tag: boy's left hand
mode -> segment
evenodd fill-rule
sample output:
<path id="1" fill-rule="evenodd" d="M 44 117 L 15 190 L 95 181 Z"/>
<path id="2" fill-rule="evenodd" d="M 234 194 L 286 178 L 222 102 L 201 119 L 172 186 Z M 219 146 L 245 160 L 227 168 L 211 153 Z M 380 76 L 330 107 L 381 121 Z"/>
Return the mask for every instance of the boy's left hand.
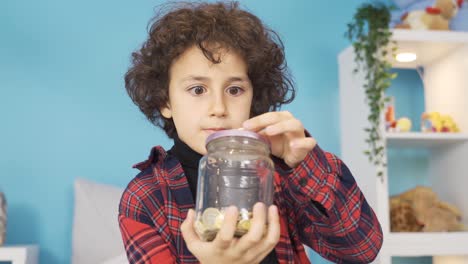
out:
<path id="1" fill-rule="evenodd" d="M 304 128 L 301 121 L 297 119 L 288 111 L 284 111 L 280 112 L 268 112 L 252 118 L 243 122 L 243 127 L 248 130 L 254 131 L 268 138 L 271 144 L 271 150 L 273 155 L 282 159 L 289 167 L 294 168 L 306 157 L 307 153 L 311 151 L 316 145 L 316 141 L 311 137 L 306 137 L 305 134 Z"/>

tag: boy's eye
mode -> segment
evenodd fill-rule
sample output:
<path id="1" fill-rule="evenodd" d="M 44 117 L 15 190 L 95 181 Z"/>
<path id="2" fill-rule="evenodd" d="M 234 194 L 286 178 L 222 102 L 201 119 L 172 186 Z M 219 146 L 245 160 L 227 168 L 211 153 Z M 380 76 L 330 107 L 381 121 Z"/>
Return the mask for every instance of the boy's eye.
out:
<path id="1" fill-rule="evenodd" d="M 190 93 L 194 94 L 195 95 L 200 95 L 204 93 L 205 92 L 205 88 L 202 86 L 196 86 L 194 87 L 193 87 L 189 89 Z"/>
<path id="2" fill-rule="evenodd" d="M 243 89 L 239 87 L 233 86 L 235 87 L 229 87 L 228 89 L 228 93 L 231 95 L 240 95 L 243 91 Z"/>

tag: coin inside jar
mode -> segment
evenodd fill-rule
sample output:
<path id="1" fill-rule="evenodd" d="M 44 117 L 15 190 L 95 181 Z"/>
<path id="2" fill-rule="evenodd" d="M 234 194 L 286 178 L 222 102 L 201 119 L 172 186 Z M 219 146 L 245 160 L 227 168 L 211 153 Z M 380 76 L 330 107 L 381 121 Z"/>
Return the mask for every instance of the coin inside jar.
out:
<path id="1" fill-rule="evenodd" d="M 205 209 L 202 214 L 202 221 L 206 229 L 213 229 L 217 228 L 217 223 L 218 225 L 219 223 L 219 219 L 217 222 L 217 219 L 221 216 L 221 212 L 216 208 L 214 208 L 210 207 Z M 220 226 L 218 227 L 219 229 L 220 227 Z"/>
<path id="2" fill-rule="evenodd" d="M 225 208 L 219 209 L 212 207 L 210 207 L 205 209 L 199 218 L 195 222 L 194 226 L 195 230 L 203 241 L 212 241 L 215 237 L 217 233 L 220 229 L 224 221 Z M 252 212 L 242 207 L 239 211 L 239 216 L 236 225 L 235 236 L 238 237 L 242 236 L 248 232 L 251 226 Z"/>

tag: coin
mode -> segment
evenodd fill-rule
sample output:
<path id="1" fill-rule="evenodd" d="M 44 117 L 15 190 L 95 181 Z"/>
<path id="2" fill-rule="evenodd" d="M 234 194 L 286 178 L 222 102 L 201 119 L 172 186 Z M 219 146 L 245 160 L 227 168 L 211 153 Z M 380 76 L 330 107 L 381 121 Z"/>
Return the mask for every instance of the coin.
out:
<path id="1" fill-rule="evenodd" d="M 220 229 L 224 221 L 224 214 L 223 212 L 219 212 L 221 213 L 216 217 L 214 226 L 216 227 L 214 228 Z"/>
<path id="2" fill-rule="evenodd" d="M 195 231 L 197 232 L 199 236 L 202 236 L 206 231 L 206 229 L 204 225 L 201 221 L 197 220 L 196 220 L 194 224 Z"/>
<path id="3" fill-rule="evenodd" d="M 202 214 L 202 221 L 206 229 L 212 229 L 216 228 L 216 220 L 221 213 L 220 212 L 217 208 L 209 207 L 210 208 L 206 208 Z"/>
<path id="4" fill-rule="evenodd" d="M 239 221 L 242 220 L 247 220 L 251 218 L 252 217 L 252 213 L 247 210 L 248 209 L 242 208 L 241 207 L 239 214 Z"/>
<path id="5" fill-rule="evenodd" d="M 237 225 L 237 228 L 240 229 L 245 230 L 249 230 L 251 225 L 251 224 L 250 220 L 247 219 L 246 221 L 245 219 L 240 221 L 239 221 Z"/>

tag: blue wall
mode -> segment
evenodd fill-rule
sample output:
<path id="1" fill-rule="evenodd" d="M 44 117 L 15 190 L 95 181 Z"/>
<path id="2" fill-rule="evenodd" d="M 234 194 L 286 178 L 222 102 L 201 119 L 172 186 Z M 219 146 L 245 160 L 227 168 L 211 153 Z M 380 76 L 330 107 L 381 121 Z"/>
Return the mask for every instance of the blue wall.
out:
<path id="1" fill-rule="evenodd" d="M 163 1 L 93 1 L 89 0 L 75 1 L 52 0 L 32 1 L 0 1 L 0 111 L 2 119 L 0 134 L 0 187 L 6 194 L 9 204 L 7 244 L 40 244 L 40 262 L 49 264 L 68 263 L 70 259 L 73 204 L 73 182 L 78 176 L 123 187 L 135 174 L 130 165 L 146 158 L 151 146 L 160 144 L 169 148 L 170 142 L 163 133 L 151 125 L 131 102 L 124 89 L 123 76 L 129 64 L 130 53 L 142 43 L 146 36 L 146 26 L 153 13 L 153 8 Z M 245 0 L 243 4 L 281 34 L 285 44 L 288 61 L 298 87 L 298 96 L 295 102 L 285 108 L 296 114 L 324 148 L 340 154 L 337 54 L 349 44 L 342 36 L 356 8 L 362 1 L 340 1 L 330 12 L 330 2 L 297 0 L 292 3 L 280 0 Z"/>
<path id="2" fill-rule="evenodd" d="M 414 187 L 418 184 L 429 185 L 428 178 L 428 164 L 429 152 L 425 149 L 398 148 L 396 149 L 389 149 L 388 155 L 389 185 L 389 192 L 391 196 L 405 191 Z M 395 112 L 396 118 L 407 117 L 412 121 L 412 131 L 420 131 L 420 125 L 421 115 L 424 111 L 424 93 L 422 81 L 416 70 L 396 70 L 398 77 L 393 81 L 392 86 L 387 90 L 387 95 L 395 97 Z"/>

